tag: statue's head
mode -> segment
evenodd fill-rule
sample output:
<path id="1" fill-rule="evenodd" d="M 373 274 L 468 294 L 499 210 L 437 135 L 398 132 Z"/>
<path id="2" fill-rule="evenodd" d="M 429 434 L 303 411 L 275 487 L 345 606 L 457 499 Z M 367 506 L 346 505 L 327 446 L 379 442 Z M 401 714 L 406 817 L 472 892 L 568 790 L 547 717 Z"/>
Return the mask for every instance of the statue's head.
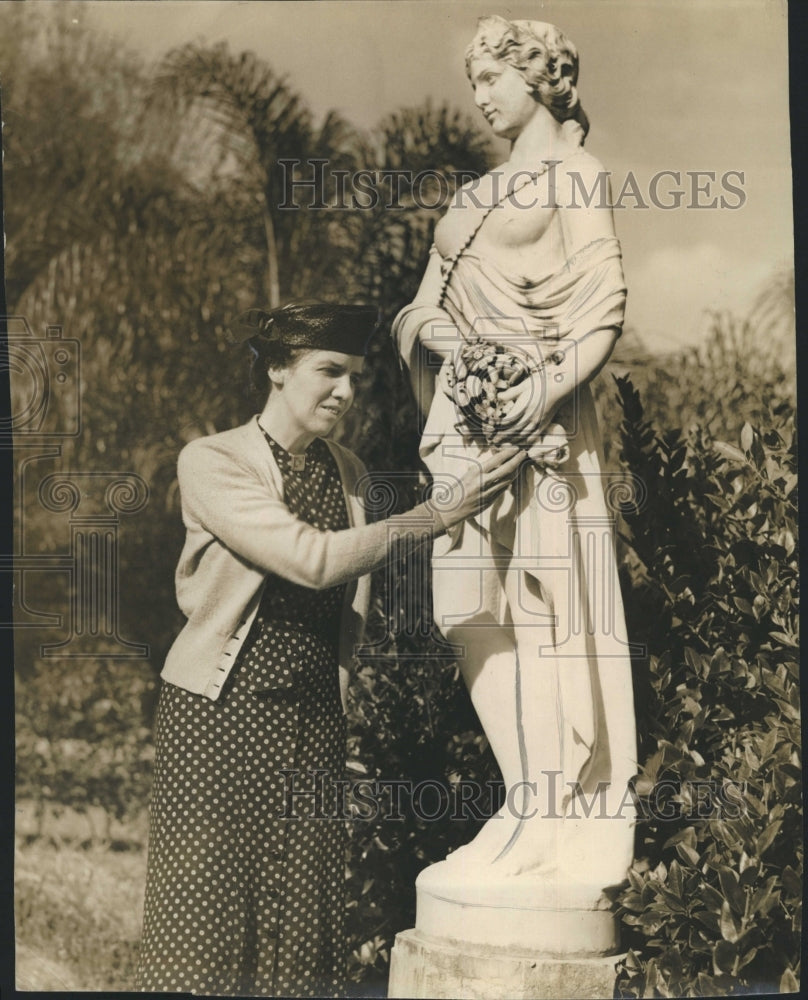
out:
<path id="1" fill-rule="evenodd" d="M 479 18 L 477 33 L 465 53 L 467 75 L 471 76 L 472 61 L 483 56 L 505 61 L 522 75 L 537 100 L 543 104 L 559 122 L 577 121 L 586 136 L 589 128 L 588 120 L 581 106 L 576 87 L 579 62 L 577 50 L 572 42 L 555 26 L 544 22 L 524 20 L 509 21 L 495 15 Z"/>

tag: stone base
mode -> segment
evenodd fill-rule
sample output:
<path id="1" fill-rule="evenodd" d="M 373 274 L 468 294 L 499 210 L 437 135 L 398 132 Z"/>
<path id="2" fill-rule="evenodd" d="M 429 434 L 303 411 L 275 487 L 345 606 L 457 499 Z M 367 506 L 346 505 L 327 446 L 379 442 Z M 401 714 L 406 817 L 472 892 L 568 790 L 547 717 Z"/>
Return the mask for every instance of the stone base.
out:
<path id="1" fill-rule="evenodd" d="M 561 958 L 542 957 L 518 951 L 431 937 L 417 930 L 407 930 L 397 935 L 391 957 L 388 998 L 433 998 L 437 1000 L 594 1000 L 612 1000 L 616 978 L 615 965 L 623 956 L 576 958 L 572 956 Z"/>
<path id="2" fill-rule="evenodd" d="M 494 880 L 444 860 L 421 871 L 416 883 L 416 930 L 430 940 L 461 940 L 461 946 L 471 951 L 474 945 L 488 946 L 509 953 L 557 958 L 594 958 L 613 955 L 619 951 L 619 925 L 601 886 L 577 884 L 570 876 L 550 875 Z"/>

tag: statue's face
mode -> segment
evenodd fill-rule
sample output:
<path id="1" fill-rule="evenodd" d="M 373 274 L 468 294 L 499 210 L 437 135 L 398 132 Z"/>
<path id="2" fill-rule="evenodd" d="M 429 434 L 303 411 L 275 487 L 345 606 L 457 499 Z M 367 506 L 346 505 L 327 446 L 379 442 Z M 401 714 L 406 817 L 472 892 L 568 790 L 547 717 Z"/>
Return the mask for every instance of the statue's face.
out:
<path id="1" fill-rule="evenodd" d="M 523 76 L 509 63 L 487 55 L 472 59 L 470 66 L 470 79 L 474 91 L 475 101 L 496 135 L 510 139 L 516 138 L 535 114 L 539 105 Z"/>

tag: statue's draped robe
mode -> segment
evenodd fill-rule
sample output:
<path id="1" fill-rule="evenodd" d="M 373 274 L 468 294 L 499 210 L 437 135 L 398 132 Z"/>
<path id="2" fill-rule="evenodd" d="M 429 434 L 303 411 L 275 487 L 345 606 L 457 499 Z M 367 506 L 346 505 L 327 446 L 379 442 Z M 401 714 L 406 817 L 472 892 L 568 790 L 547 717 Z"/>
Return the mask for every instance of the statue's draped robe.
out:
<path id="1" fill-rule="evenodd" d="M 555 471 L 528 464 L 513 487 L 477 518 L 471 529 L 463 524 L 435 542 L 435 566 L 446 566 L 456 556 L 456 573 L 435 572 L 435 621 L 461 623 L 465 614 L 480 617 L 480 608 L 470 607 L 464 583 L 463 558 L 488 553 L 515 559 L 520 571 L 530 577 L 518 615 L 501 600 L 485 610 L 491 615 L 529 623 L 535 632 L 535 655 L 552 661 L 558 677 L 563 782 L 579 781 L 586 792 L 602 781 L 610 785 L 609 798 L 618 804 L 635 769 L 635 742 L 630 667 L 623 609 L 614 552 L 614 505 L 605 499 L 621 481 L 614 475 L 604 477 L 602 447 L 589 385 L 580 385 L 552 417 L 570 436 L 570 458 Z M 436 384 L 437 369 L 426 368 L 418 333 L 428 323 L 431 336 L 460 336 L 515 344 L 545 361 L 544 378 L 554 378 L 553 352 L 576 352 L 576 345 L 596 330 L 621 329 L 626 295 L 618 240 L 604 237 L 579 250 L 561 269 L 530 280 L 503 272 L 492 257 L 478 253 L 473 246 L 463 252 L 452 268 L 441 308 L 418 303 L 404 309 L 393 327 L 403 358 L 408 363 L 419 402 L 427 416 L 420 451 L 433 476 L 462 473 L 477 449 L 462 432 L 454 402 Z M 630 863 L 631 838 L 618 852 L 616 871 Z M 524 704 L 524 724 L 529 726 L 530 704 Z M 531 594 L 540 596 L 531 607 Z M 522 776 L 536 781 L 537 773 Z"/>

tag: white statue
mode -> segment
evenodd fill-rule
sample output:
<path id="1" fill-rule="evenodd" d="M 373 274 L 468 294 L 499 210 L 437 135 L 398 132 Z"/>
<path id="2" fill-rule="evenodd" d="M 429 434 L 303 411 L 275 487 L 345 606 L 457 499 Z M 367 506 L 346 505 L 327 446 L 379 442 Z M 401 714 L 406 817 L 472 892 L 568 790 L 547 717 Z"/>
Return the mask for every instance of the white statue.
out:
<path id="1" fill-rule="evenodd" d="M 426 418 L 420 454 L 432 472 L 461 474 L 478 453 L 482 437 L 521 442 L 533 457 L 509 491 L 487 511 L 437 541 L 434 548 L 434 618 L 445 637 L 465 649 L 460 668 L 501 770 L 509 799 L 472 842 L 419 876 L 419 927 L 427 893 L 442 902 L 507 907 L 526 899 L 580 899 L 584 908 L 597 906 L 602 887 L 623 881 L 632 857 L 634 812 L 627 784 L 636 771 L 635 730 L 628 645 L 614 553 L 613 523 L 596 416 L 588 384 L 609 357 L 622 328 L 625 289 L 603 166 L 582 147 L 588 125 L 577 95 L 578 53 L 552 24 L 485 17 L 465 57 L 476 103 L 496 135 L 511 140 L 509 160 L 477 182 L 467 184 L 436 228 L 431 259 L 415 301 L 398 315 L 393 331 Z M 493 344 L 513 354 L 485 386 L 463 377 L 474 356 L 465 346 L 479 338 L 478 356 Z M 475 392 L 484 422 L 474 430 Z"/>

